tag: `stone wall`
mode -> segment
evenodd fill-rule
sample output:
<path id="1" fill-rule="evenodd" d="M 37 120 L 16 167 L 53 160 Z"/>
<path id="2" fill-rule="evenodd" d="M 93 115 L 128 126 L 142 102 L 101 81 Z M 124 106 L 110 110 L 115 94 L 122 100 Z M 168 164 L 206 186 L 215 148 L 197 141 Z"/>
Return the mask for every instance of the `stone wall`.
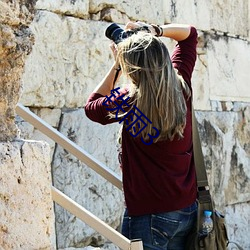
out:
<path id="1" fill-rule="evenodd" d="M 231 239 L 239 242 L 244 249 L 250 249 L 248 236 L 250 232 L 250 168 L 250 128 L 249 124 L 250 102 L 250 88 L 246 85 L 249 81 L 248 70 L 250 63 L 250 33 L 249 29 L 250 17 L 250 1 L 222 0 L 203 1 L 189 0 L 184 1 L 162 0 L 146 0 L 142 2 L 111 0 L 102 1 L 98 0 L 51 1 L 46 0 L 39 0 L 36 6 L 37 10 L 35 18 L 30 27 L 35 36 L 35 42 L 33 49 L 26 62 L 24 74 L 22 78 L 23 90 L 20 102 L 31 108 L 34 112 L 112 169 L 120 174 L 117 158 L 116 137 L 120 126 L 114 125 L 105 128 L 86 119 L 83 108 L 88 96 L 104 75 L 112 63 L 112 57 L 108 41 L 103 34 L 111 21 L 123 24 L 130 20 L 138 20 L 159 24 L 174 22 L 192 24 L 197 27 L 199 35 L 198 56 L 193 78 L 194 101 L 211 188 L 218 208 L 226 213 L 229 235 Z M 123 206 L 123 194 L 85 166 L 21 119 L 17 122 L 24 138 L 43 139 L 48 141 L 52 150 L 51 156 L 54 185 L 115 228 L 119 227 Z M 105 240 L 82 222 L 59 207 L 56 208 L 57 242 L 59 248 L 80 248 L 92 243 L 100 246 Z M 174 45 L 173 41 L 164 40 L 171 51 Z"/>
<path id="2" fill-rule="evenodd" d="M 51 194 L 51 177 L 50 160 L 49 156 L 50 148 L 48 144 L 44 142 L 30 141 L 20 141 L 11 142 L 1 142 L 0 145 L 0 250 L 17 249 L 41 249 L 48 250 L 55 249 L 55 240 L 54 219 L 53 204 Z"/>
<path id="3" fill-rule="evenodd" d="M 23 70 L 25 56 L 30 53 L 33 42 L 33 36 L 28 26 L 32 20 L 33 16 L 35 1 L 7 1 L 0 1 L 0 59 L 0 103 L 0 141 L 12 140 L 17 137 L 17 129 L 15 123 L 15 108 L 20 96 L 20 80 Z"/>
<path id="4" fill-rule="evenodd" d="M 51 178 L 50 155 L 50 148 L 48 144 L 44 142 L 30 141 L 20 140 L 18 131 L 15 121 L 15 109 L 20 96 L 21 84 L 21 79 L 26 56 L 31 52 L 34 38 L 29 26 L 33 18 L 35 1 L 25 0 L 0 0 L 0 125 L 0 234 L 0 250 L 15 249 L 55 249 L 55 234 L 53 204 L 51 194 Z"/>

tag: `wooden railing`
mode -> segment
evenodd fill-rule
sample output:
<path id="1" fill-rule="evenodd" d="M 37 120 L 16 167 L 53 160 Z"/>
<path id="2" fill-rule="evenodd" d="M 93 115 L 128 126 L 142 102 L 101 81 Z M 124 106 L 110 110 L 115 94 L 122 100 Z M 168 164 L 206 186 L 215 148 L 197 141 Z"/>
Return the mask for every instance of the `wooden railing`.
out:
<path id="1" fill-rule="evenodd" d="M 69 152 L 71 153 L 99 174 L 118 188 L 122 190 L 122 182 L 120 177 L 103 164 L 95 159 L 88 153 L 55 129 L 44 121 L 43 120 L 21 104 L 18 104 L 16 108 L 16 113 L 20 116 L 26 121 L 33 125 L 33 126 L 53 140 Z M 52 200 L 61 206 L 83 221 L 98 232 L 120 248 L 126 250 L 130 249 L 133 250 L 143 250 L 142 243 L 140 240 L 130 240 L 125 237 L 107 224 L 102 221 L 83 207 L 78 204 L 70 198 L 54 187 L 52 186 L 51 192 L 52 192 Z"/>

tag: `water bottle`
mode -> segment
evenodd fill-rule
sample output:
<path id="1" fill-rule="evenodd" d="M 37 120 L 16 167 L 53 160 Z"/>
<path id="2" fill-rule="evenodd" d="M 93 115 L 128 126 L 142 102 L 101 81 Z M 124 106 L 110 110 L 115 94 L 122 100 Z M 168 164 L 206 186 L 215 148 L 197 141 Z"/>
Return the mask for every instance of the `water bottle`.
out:
<path id="1" fill-rule="evenodd" d="M 212 213 L 213 212 L 209 210 L 205 210 L 204 213 L 204 215 L 202 223 L 201 233 L 202 235 L 206 235 L 212 231 L 213 229 L 213 221 L 211 217 Z"/>

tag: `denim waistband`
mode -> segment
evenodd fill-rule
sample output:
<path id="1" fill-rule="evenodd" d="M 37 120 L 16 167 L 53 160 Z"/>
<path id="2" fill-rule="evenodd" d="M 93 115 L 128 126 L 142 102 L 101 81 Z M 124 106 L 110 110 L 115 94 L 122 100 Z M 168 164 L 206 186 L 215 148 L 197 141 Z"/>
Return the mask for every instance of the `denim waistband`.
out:
<path id="1" fill-rule="evenodd" d="M 185 208 L 179 210 L 177 211 L 188 212 L 192 212 L 197 210 L 198 206 L 197 202 L 196 200 L 193 204 Z"/>

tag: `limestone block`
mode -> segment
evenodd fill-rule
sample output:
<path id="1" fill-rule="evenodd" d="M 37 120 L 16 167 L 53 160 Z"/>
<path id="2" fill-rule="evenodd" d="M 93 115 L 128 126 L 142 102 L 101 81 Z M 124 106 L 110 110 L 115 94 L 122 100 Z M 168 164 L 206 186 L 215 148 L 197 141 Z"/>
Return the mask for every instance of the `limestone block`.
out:
<path id="1" fill-rule="evenodd" d="M 0 16 L 0 74 L 0 121 L 1 125 L 0 130 L 0 141 L 10 141 L 15 139 L 18 135 L 17 129 L 14 122 L 15 116 L 15 107 L 20 95 L 20 79 L 23 69 L 25 56 L 30 53 L 33 42 L 33 37 L 28 27 L 29 24 L 33 17 L 33 2 L 29 3 L 26 1 L 20 1 L 0 1 L 0 7 L 1 11 Z"/>
<path id="2" fill-rule="evenodd" d="M 128 16 L 129 20 L 135 20 L 148 21 L 146 22 L 151 23 L 162 24 L 164 21 L 164 13 L 162 8 L 164 1 L 162 0 L 144 0 L 142 5 L 142 3 L 141 2 L 133 1 L 133 3 L 129 1 L 115 0 L 90 0 L 90 12 L 93 13 L 97 13 L 102 11 L 106 11 L 106 9 L 114 9 L 118 11 L 119 12 L 124 13 Z M 114 14 L 114 19 L 116 18 Z"/>
<path id="3" fill-rule="evenodd" d="M 113 62 L 113 57 L 109 45 L 110 41 L 105 37 L 104 33 L 108 23 L 81 20 L 70 17 L 62 17 L 53 13 L 42 11 L 37 14 L 36 20 L 31 24 L 31 28 L 35 35 L 36 41 L 31 54 L 26 62 L 25 68 L 25 72 L 22 79 L 23 85 L 23 91 L 20 102 L 27 106 L 46 107 L 55 107 L 57 108 L 66 107 L 70 108 L 81 107 L 86 103 L 87 93 L 90 93 L 106 73 Z"/>
<path id="4" fill-rule="evenodd" d="M 242 248 L 245 249 L 250 249 L 250 240 L 249 242 L 250 229 L 249 224 L 250 226 L 250 204 L 249 202 L 247 203 L 240 203 L 226 207 L 226 214 L 225 214 L 227 229 L 228 235 L 230 240 L 239 243 Z M 235 249 L 235 245 L 231 244 L 230 245 L 229 250 L 233 250 Z"/>
<path id="5" fill-rule="evenodd" d="M 65 15 L 69 15 L 81 18 L 88 16 L 89 5 L 89 1 L 83 0 L 72 0 L 74 1 L 62 0 L 53 1 L 47 0 L 38 0 L 36 4 L 36 9 L 41 10 L 45 10 Z"/>
<path id="6" fill-rule="evenodd" d="M 23 120 L 21 117 L 17 116 L 16 119 L 16 123 L 20 132 L 20 136 L 22 139 L 31 140 L 29 139 L 40 141 L 46 141 L 50 146 L 50 148 L 51 162 L 53 157 L 55 146 L 55 142 L 50 138 L 45 135 L 32 125 L 29 123 Z M 51 126 L 56 129 L 58 129 L 61 115 L 61 110 L 59 109 L 54 109 L 44 108 L 40 109 L 32 108 L 31 111 Z"/>
<path id="7" fill-rule="evenodd" d="M 113 61 L 112 56 L 108 47 L 109 41 L 104 35 L 105 30 L 109 24 L 105 23 L 78 20 L 67 18 L 61 19 L 58 15 L 41 11 L 38 15 L 37 20 L 33 22 L 32 29 L 36 36 L 36 42 L 33 48 L 33 52 L 29 57 L 26 64 L 25 73 L 23 77 L 23 93 L 21 98 L 21 102 L 26 105 L 31 106 L 60 107 L 64 106 L 69 107 L 80 107 L 84 105 L 88 95 L 106 73 L 109 67 Z M 193 75 L 193 81 L 198 108 L 204 110 L 210 110 L 209 84 L 204 84 L 209 81 L 209 72 L 207 69 L 207 53 L 201 44 L 199 51 L 195 71 Z M 167 44 L 171 53 L 173 46 L 168 44 L 175 44 L 168 41 Z M 56 35 L 45 35 L 51 33 L 52 29 Z M 200 36 L 202 41 L 202 31 Z M 207 41 L 202 42 L 207 44 Z"/>
<path id="8" fill-rule="evenodd" d="M 42 109 L 31 109 L 34 113 L 44 121 L 54 128 L 58 130 L 61 114 L 61 110 L 59 109 L 52 109 L 44 108 Z M 51 161 L 53 158 L 53 156 L 55 147 L 55 143 L 52 139 L 45 135 L 36 128 L 35 127 L 31 138 L 35 140 L 42 141 L 46 141 L 50 146 L 51 151 L 50 149 Z"/>
<path id="9" fill-rule="evenodd" d="M 215 203 L 221 211 L 226 204 L 236 204 L 240 202 L 248 202 L 250 199 L 250 171 L 248 167 L 250 163 L 249 144 L 250 139 L 249 132 L 249 118 L 245 118 L 249 113 L 249 105 L 239 112 L 196 112 L 199 123 L 199 128 L 207 170 L 211 191 L 214 195 Z"/>
<path id="10" fill-rule="evenodd" d="M 250 89 L 246 83 L 249 81 L 249 77 L 248 73 L 250 62 L 250 46 L 248 42 L 242 40 L 221 36 L 212 35 L 208 41 L 207 58 L 208 70 L 210 86 L 210 100 L 229 101 L 233 101 L 250 102 Z"/>
<path id="11" fill-rule="evenodd" d="M 234 109 L 235 103 L 245 102 L 249 102 L 250 98 L 250 91 L 246 83 L 248 80 L 248 67 L 250 64 L 250 60 L 249 43 L 243 40 L 225 36 L 220 36 L 214 33 L 199 32 L 197 51 L 197 59 L 193 74 L 193 79 L 192 79 L 194 94 L 194 106 L 196 110 L 204 110 L 229 111 Z"/>
<path id="12" fill-rule="evenodd" d="M 208 67 L 209 69 L 208 60 L 208 56 L 206 43 L 208 38 L 205 37 L 204 32 L 198 32 L 197 56 L 197 58 L 192 77 L 193 100 L 193 103 L 195 110 L 211 110 L 210 90 L 209 79 L 209 74 Z"/>
<path id="13" fill-rule="evenodd" d="M 180 23 L 185 23 L 194 25 L 198 28 L 202 30 L 209 30 L 210 28 L 209 23 L 210 25 L 210 17 L 211 19 L 210 13 L 211 5 L 210 1 L 202 0 L 197 1 L 195 0 L 175 1 L 169 0 L 165 0 L 167 1 L 163 1 L 164 19 L 165 23 L 175 23 L 173 22 Z"/>
<path id="14" fill-rule="evenodd" d="M 211 3 L 211 8 L 210 13 L 211 17 L 210 22 L 210 28 L 232 34 L 244 37 L 248 37 L 249 28 L 247 24 L 248 22 L 248 9 L 249 1 L 227 0 L 212 0 Z"/>
<path id="15" fill-rule="evenodd" d="M 53 169 L 54 185 L 60 190 L 84 207 L 116 229 L 119 227 L 123 210 L 124 204 L 122 192 L 113 186 L 100 176 L 65 150 L 58 146 L 55 153 L 55 157 L 53 163 Z M 119 124 L 115 124 L 104 126 L 94 123 L 85 117 L 83 109 L 64 113 L 61 119 L 61 126 L 60 131 L 69 138 L 97 159 L 120 175 L 120 169 L 117 156 L 117 145 L 116 147 L 117 132 L 120 126 Z M 92 229 L 84 223 L 58 206 L 56 206 L 56 216 L 57 238 L 59 248 L 74 247 L 83 247 L 92 244 L 97 246 L 104 243 L 104 239 Z"/>
<path id="16" fill-rule="evenodd" d="M 0 143 L 0 220 L 0 249 L 55 249 L 55 238 L 54 223 L 53 204 L 51 194 L 51 173 L 49 161 L 49 147 L 45 142 L 25 141 L 16 141 L 12 143 Z"/>
<path id="17" fill-rule="evenodd" d="M 84 105 L 87 97 L 105 74 L 113 61 L 112 56 L 108 47 L 109 41 L 104 35 L 105 30 L 109 24 L 96 22 L 77 20 L 70 18 L 61 19 L 59 16 L 52 13 L 40 12 L 37 22 L 33 21 L 32 28 L 36 36 L 36 42 L 33 48 L 33 52 L 27 60 L 25 73 L 23 77 L 23 93 L 21 99 L 22 103 L 29 106 L 50 106 L 61 107 L 65 105 L 67 107 L 80 107 Z M 194 83 L 201 89 L 197 96 L 199 96 L 199 102 L 202 102 L 202 109 L 209 109 L 208 85 L 204 84 L 207 80 L 207 70 L 205 66 L 202 51 L 197 63 L 196 76 Z M 165 40 L 171 54 L 175 43 L 168 39 Z M 52 29 L 55 34 L 48 36 Z M 45 27 L 49 27 L 47 31 Z"/>
<path id="18" fill-rule="evenodd" d="M 57 249 L 60 250 L 101 250 L 99 249 L 106 250 L 117 250 L 121 249 L 119 248 L 113 244 L 109 243 L 105 243 L 103 246 L 99 247 L 95 247 L 89 246 L 81 248 L 69 247 L 70 248 Z"/>
<path id="19" fill-rule="evenodd" d="M 250 13 L 249 15 L 250 11 L 250 4 L 248 0 L 248 23 L 250 23 Z M 248 29 L 248 40 L 250 40 L 250 29 Z"/>
<path id="20" fill-rule="evenodd" d="M 60 117 L 62 112 L 61 109 L 53 109 L 47 108 L 43 108 L 41 109 L 31 109 L 32 113 L 33 112 L 45 122 L 49 124 L 51 126 L 55 128 L 57 128 L 59 127 Z"/>
<path id="21" fill-rule="evenodd" d="M 121 27 L 131 20 L 127 14 L 118 10 L 118 9 L 111 7 L 104 7 L 103 9 L 96 11 L 98 12 L 91 13 L 91 19 L 96 21 L 100 21 L 101 20 L 114 23 L 118 23 Z"/>
<path id="22" fill-rule="evenodd" d="M 33 1 L 23 0 L 24 1 L 16 0 L 12 1 L 8 0 L 1 0 L 0 3 L 0 7 L 1 11 L 0 16 L 0 23 L 3 24 L 10 26 L 16 26 L 23 25 L 27 26 L 33 20 L 33 16 L 35 11 L 35 2 L 37 1 Z"/>
<path id="23" fill-rule="evenodd" d="M 210 30 L 212 29 L 239 36 L 249 38 L 249 29 L 247 26 L 249 19 L 248 11 L 249 12 L 250 5 L 248 1 L 229 0 L 215 0 L 211 1 L 201 0 L 200 1 L 194 0 L 179 1 L 165 0 L 144 1 L 142 6 L 141 2 L 131 4 L 129 1 L 113 0 L 108 0 L 104 1 L 100 0 L 92 0 L 86 1 L 80 0 L 68 1 L 62 0 L 58 1 L 40 0 L 37 3 L 36 8 L 39 9 L 47 10 L 62 14 L 75 16 L 82 18 L 92 18 L 95 20 L 104 20 L 114 22 L 124 23 L 130 20 L 141 20 L 157 24 L 173 22 L 195 24 L 199 29 L 206 30 Z"/>
<path id="24" fill-rule="evenodd" d="M 34 132 L 34 126 L 29 123 L 23 120 L 21 117 L 17 116 L 15 118 L 15 122 L 18 128 L 20 136 L 20 138 L 27 140 L 33 139 L 34 140 L 33 136 Z"/>
<path id="25" fill-rule="evenodd" d="M 10 7 L 9 4 L 5 3 L 2 0 L 0 3 L 1 10 L 0 17 L 0 23 L 2 23 L 12 25 L 18 25 L 18 24 L 20 20 L 16 14 L 13 10 L 14 9 Z"/>
<path id="26" fill-rule="evenodd" d="M 207 31 L 208 30 L 216 30 L 234 35 L 243 37 L 248 38 L 249 34 L 249 27 L 247 26 L 248 20 L 248 13 L 249 1 L 227 0 L 214 0 L 210 1 L 204 0 L 196 0 L 176 1 L 168 0 L 164 2 L 163 6 L 165 17 L 165 22 L 189 23 L 195 25 L 199 29 Z"/>

